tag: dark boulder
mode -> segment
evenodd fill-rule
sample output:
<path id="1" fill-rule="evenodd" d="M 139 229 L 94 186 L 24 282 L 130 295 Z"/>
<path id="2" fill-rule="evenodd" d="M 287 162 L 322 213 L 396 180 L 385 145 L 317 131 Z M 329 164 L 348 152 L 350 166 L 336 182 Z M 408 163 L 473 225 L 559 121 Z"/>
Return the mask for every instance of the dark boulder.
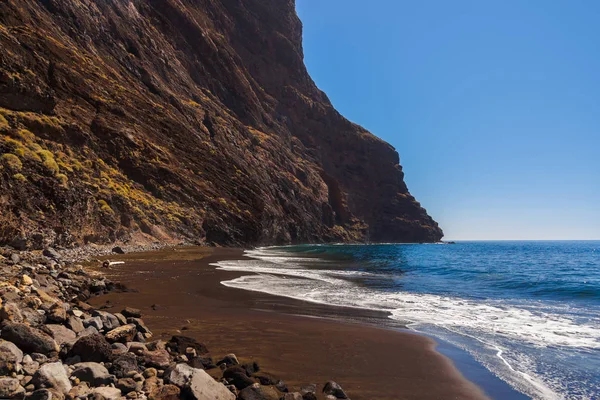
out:
<path id="1" fill-rule="evenodd" d="M 205 345 L 199 342 L 195 339 L 190 337 L 179 335 L 174 335 L 166 345 L 171 351 L 181 354 L 185 354 L 187 348 L 191 348 L 195 349 L 197 354 L 207 354 L 208 350 Z"/>
<path id="2" fill-rule="evenodd" d="M 136 356 L 131 353 L 125 353 L 115 358 L 112 363 L 111 371 L 117 378 L 121 378 L 125 377 L 128 372 L 133 371 L 140 372 L 140 369 L 138 365 Z"/>
<path id="3" fill-rule="evenodd" d="M 47 355 L 54 355 L 59 351 L 59 347 L 53 338 L 49 335 L 40 330 L 21 323 L 14 323 L 8 322 L 4 324 L 1 333 L 1 338 L 14 343 L 14 344 L 27 353 L 39 353 Z"/>
<path id="4" fill-rule="evenodd" d="M 279 400 L 280 396 L 274 388 L 266 386 L 260 386 L 258 383 L 253 385 L 249 386 L 239 392 L 238 399 L 243 400 Z"/>
<path id="5" fill-rule="evenodd" d="M 77 340 L 69 352 L 69 357 L 78 356 L 85 362 L 101 362 L 110 361 L 112 357 L 112 347 L 104 337 L 101 334 L 95 333 L 80 338 Z"/>
<path id="6" fill-rule="evenodd" d="M 122 310 L 121 314 L 125 316 L 127 318 L 141 318 L 142 314 L 140 310 L 138 309 L 133 308 L 129 307 L 126 307 L 126 308 Z"/>
<path id="7" fill-rule="evenodd" d="M 325 385 L 323 389 L 323 393 L 327 395 L 332 395 L 336 397 L 338 399 L 346 399 L 348 398 L 346 394 L 340 385 L 333 381 L 328 381 Z"/>
<path id="8" fill-rule="evenodd" d="M 239 390 L 245 389 L 247 387 L 254 384 L 256 382 L 249 377 L 246 373 L 245 369 L 239 366 L 234 366 L 229 368 L 224 371 L 223 376 L 229 383 L 233 385 Z"/>

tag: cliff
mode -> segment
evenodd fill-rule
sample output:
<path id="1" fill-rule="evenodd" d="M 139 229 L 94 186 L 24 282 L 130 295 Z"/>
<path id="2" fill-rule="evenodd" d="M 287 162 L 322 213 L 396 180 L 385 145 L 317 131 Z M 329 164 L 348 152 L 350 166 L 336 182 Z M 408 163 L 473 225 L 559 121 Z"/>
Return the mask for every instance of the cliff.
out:
<path id="1" fill-rule="evenodd" d="M 0 4 L 0 242 L 35 248 L 50 244 L 65 246 L 86 243 L 139 240 L 144 237 L 154 240 L 187 239 L 224 245 L 245 245 L 343 241 L 428 242 L 441 240 L 442 230 L 406 189 L 398 155 L 394 148 L 340 115 L 311 79 L 303 63 L 302 28 L 293 0 L 6 0 Z"/>

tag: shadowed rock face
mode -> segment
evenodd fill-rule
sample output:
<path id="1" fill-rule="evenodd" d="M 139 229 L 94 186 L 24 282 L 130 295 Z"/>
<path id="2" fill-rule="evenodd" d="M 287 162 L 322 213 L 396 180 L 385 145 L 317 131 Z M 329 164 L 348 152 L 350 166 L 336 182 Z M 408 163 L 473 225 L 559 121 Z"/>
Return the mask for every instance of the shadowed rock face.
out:
<path id="1" fill-rule="evenodd" d="M 303 63 L 301 28 L 293 0 L 9 0 L 0 3 L 0 166 L 0 243 L 21 237 L 21 246 L 40 247 L 51 242 L 58 245 L 150 238 L 162 240 L 184 238 L 227 245 L 246 245 L 341 241 L 429 242 L 441 239 L 442 231 L 407 190 L 397 153 L 391 146 L 339 114 L 309 76 Z"/>

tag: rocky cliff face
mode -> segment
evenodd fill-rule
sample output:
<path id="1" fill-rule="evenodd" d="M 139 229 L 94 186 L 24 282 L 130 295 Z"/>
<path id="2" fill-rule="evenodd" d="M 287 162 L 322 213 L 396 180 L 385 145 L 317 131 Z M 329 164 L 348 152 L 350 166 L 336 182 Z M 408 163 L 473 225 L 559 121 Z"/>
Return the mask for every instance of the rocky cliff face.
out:
<path id="1" fill-rule="evenodd" d="M 310 78 L 303 63 L 301 28 L 293 0 L 6 0 L 0 4 L 0 243 L 20 238 L 20 244 L 38 248 L 50 242 L 65 246 L 87 242 L 125 241 L 145 237 L 163 240 L 184 238 L 227 245 L 244 245 L 342 241 L 432 242 L 440 239 L 443 232 L 407 190 L 397 152 L 388 144 L 341 116 Z"/>

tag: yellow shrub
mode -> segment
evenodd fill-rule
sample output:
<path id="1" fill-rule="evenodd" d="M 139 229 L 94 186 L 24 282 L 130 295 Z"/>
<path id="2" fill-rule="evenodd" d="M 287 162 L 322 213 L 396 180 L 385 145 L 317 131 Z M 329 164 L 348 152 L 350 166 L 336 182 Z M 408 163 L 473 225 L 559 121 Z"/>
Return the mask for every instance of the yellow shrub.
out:
<path id="1" fill-rule="evenodd" d="M 108 214 L 114 214 L 114 212 L 112 209 L 105 200 L 98 200 L 98 204 L 99 206 L 101 211 Z"/>
<path id="2" fill-rule="evenodd" d="M 0 114 L 0 131 L 8 130 L 10 127 L 9 123 L 8 122 L 4 116 Z"/>
<path id="3" fill-rule="evenodd" d="M 3 164 L 5 165 L 14 171 L 20 171 L 22 168 L 22 163 L 19 158 L 16 155 L 8 153 L 7 154 L 3 154 L 0 158 Z"/>
<path id="4" fill-rule="evenodd" d="M 62 186 L 66 186 L 68 182 L 68 178 L 67 175 L 63 174 L 57 174 L 56 177 L 59 181 Z"/>
<path id="5" fill-rule="evenodd" d="M 36 152 L 40 157 L 45 168 L 49 171 L 54 174 L 57 174 L 60 170 L 58 165 L 54 159 L 53 153 L 47 150 L 40 150 Z"/>
<path id="6" fill-rule="evenodd" d="M 14 175 L 13 174 L 13 179 L 14 179 L 20 182 L 26 182 L 27 180 L 25 176 L 23 174 L 19 173 Z"/>
<path id="7" fill-rule="evenodd" d="M 19 129 L 18 135 L 26 142 L 33 142 L 36 140 L 36 136 L 31 132 L 26 129 L 21 129 L 20 131 Z"/>

